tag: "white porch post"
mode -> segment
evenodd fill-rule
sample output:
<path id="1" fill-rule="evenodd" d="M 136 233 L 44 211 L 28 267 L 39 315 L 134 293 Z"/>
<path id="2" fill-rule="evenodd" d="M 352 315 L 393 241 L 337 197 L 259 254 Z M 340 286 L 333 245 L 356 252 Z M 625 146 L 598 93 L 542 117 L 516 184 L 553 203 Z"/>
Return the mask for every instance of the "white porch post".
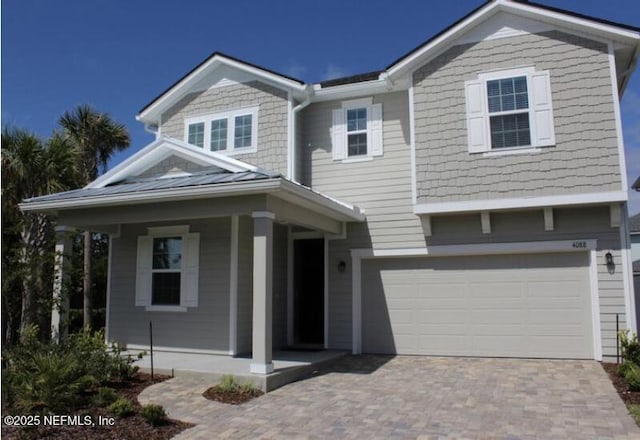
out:
<path id="1" fill-rule="evenodd" d="M 56 226 L 55 231 L 56 236 L 55 253 L 53 292 L 53 304 L 51 317 L 52 339 L 55 343 L 65 339 L 67 335 L 68 327 L 69 295 L 65 288 L 66 280 L 68 279 L 73 242 L 73 235 L 74 229 L 64 226 Z"/>
<path id="2" fill-rule="evenodd" d="M 273 213 L 264 211 L 252 212 L 254 224 L 253 255 L 253 323 L 252 344 L 253 358 L 250 367 L 250 373 L 265 374 L 273 373 L 272 352 L 272 293 L 273 221 L 276 217 Z"/>

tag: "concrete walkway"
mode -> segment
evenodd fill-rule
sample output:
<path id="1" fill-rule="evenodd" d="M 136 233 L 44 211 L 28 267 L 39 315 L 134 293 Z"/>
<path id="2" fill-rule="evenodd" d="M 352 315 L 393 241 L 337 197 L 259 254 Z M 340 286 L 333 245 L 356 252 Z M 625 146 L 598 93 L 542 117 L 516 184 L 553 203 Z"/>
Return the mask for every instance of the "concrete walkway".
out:
<path id="1" fill-rule="evenodd" d="M 140 403 L 162 403 L 171 417 L 199 425 L 180 434 L 177 439 L 243 438 L 259 439 L 276 438 L 316 438 L 379 439 L 398 438 L 444 439 L 616 439 L 623 440 L 640 439 L 640 432 L 599 364 L 592 361 L 568 361 L 416 357 L 348 356 L 337 361 L 330 369 L 309 379 L 293 383 L 237 407 L 205 400 L 200 394 L 212 384 L 196 378 L 180 377 L 149 387 L 139 396 Z"/>

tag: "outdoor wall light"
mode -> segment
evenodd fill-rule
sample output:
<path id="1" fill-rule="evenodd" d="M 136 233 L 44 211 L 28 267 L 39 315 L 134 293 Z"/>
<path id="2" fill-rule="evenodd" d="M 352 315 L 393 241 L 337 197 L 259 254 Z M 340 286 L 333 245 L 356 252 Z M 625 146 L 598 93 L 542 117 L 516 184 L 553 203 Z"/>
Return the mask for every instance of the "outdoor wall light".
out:
<path id="1" fill-rule="evenodd" d="M 605 254 L 605 258 L 607 266 L 610 266 L 614 264 L 613 257 L 610 251 Z"/>
<path id="2" fill-rule="evenodd" d="M 338 271 L 342 273 L 345 272 L 346 268 L 346 262 L 344 261 L 340 261 L 338 264 Z"/>

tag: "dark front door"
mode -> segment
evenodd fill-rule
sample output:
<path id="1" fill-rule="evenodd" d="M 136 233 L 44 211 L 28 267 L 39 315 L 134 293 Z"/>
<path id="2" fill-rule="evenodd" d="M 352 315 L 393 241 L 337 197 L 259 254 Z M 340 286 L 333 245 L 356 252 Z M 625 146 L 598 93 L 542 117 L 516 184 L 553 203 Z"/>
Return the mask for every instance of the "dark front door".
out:
<path id="1" fill-rule="evenodd" d="M 324 345 L 324 239 L 304 239 L 302 240 L 294 240 L 294 344 L 299 345 Z"/>

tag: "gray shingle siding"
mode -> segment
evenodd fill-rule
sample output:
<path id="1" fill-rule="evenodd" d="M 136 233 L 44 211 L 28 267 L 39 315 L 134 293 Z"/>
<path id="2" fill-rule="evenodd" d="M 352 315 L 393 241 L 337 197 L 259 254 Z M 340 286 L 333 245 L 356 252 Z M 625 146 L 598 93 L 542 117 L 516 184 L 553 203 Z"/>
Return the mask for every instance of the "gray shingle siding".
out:
<path id="1" fill-rule="evenodd" d="M 455 46 L 416 71 L 413 77 L 414 86 L 417 189 L 418 203 L 461 201 L 614 191 L 622 189 L 607 46 L 584 38 L 554 31 Z M 550 70 L 555 132 L 557 144 L 538 153 L 488 157 L 468 154 L 464 81 L 476 79 L 479 72 L 533 65 L 538 70 Z"/>
<path id="2" fill-rule="evenodd" d="M 258 81 L 213 88 L 200 92 L 188 94 L 169 110 L 162 115 L 162 121 L 160 129 L 162 135 L 184 140 L 184 118 L 212 114 L 259 105 L 258 118 L 258 147 L 256 153 L 242 154 L 237 154 L 232 157 L 286 175 L 287 171 L 287 121 L 288 103 L 287 92 Z"/>

